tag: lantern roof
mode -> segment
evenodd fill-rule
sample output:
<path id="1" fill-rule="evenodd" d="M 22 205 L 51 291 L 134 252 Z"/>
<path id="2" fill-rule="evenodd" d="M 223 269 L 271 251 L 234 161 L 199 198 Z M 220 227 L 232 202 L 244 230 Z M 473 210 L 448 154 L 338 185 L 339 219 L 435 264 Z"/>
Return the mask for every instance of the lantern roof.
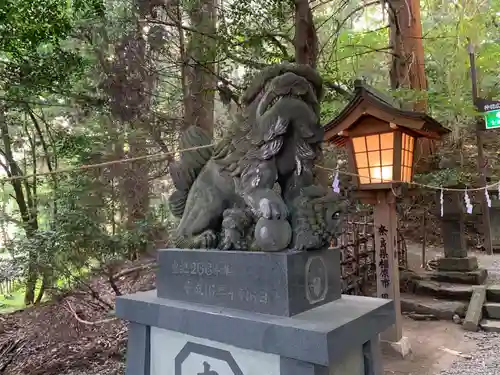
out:
<path id="1" fill-rule="evenodd" d="M 412 131 L 412 133 L 420 137 L 435 139 L 439 139 L 444 135 L 451 131 L 444 127 L 436 120 L 425 113 L 401 109 L 395 100 L 379 92 L 361 80 L 356 80 L 354 95 L 350 101 L 340 113 L 340 114 L 329 122 L 324 126 L 325 134 L 324 139 L 339 146 L 343 146 L 348 136 L 341 133 L 354 126 L 362 119 L 366 117 L 373 117 L 380 120 Z"/>

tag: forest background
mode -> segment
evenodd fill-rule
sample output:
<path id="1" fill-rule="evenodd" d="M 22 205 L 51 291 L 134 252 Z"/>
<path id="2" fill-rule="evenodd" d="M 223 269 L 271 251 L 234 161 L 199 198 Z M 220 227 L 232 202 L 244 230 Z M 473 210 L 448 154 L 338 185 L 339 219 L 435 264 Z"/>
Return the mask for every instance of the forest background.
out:
<path id="1" fill-rule="evenodd" d="M 327 123 L 349 101 L 355 79 L 359 78 L 402 103 L 427 112 L 453 131 L 446 141 L 419 160 L 424 166 L 416 179 L 439 186 L 460 183 L 478 185 L 475 132 L 476 114 L 472 103 L 467 44 L 469 38 L 476 48 L 480 96 L 491 99 L 500 98 L 498 63 L 500 59 L 500 0 L 359 1 L 209 0 L 5 0 L 0 8 L 0 174 L 5 178 L 0 181 L 0 278 L 16 280 L 13 292 L 0 297 L 1 308 L 8 309 L 39 303 L 54 294 L 81 284 L 89 273 L 106 274 L 116 295 L 122 294 L 114 280 L 120 264 L 167 244 L 169 232 L 176 224 L 166 202 L 171 188 L 167 164 L 174 159 L 179 133 L 192 124 L 207 130 L 217 140 L 226 133 L 238 108 L 238 99 L 251 76 L 264 66 L 285 60 L 313 63 L 325 79 L 326 94 L 322 106 L 322 124 Z M 434 192 L 430 191 L 403 207 L 400 226 L 407 228 L 434 203 Z M 484 140 L 490 180 L 499 180 L 499 138 L 494 131 Z M 335 166 L 339 150 L 325 148 L 325 165 Z M 397 38 L 401 28 L 417 29 L 417 34 Z"/>

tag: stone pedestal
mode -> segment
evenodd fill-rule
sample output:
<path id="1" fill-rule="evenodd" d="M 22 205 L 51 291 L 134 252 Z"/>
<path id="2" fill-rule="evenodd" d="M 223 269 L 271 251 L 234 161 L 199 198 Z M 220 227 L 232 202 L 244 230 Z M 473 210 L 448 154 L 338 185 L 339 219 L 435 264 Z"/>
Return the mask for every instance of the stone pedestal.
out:
<path id="1" fill-rule="evenodd" d="M 487 269 L 478 268 L 477 258 L 472 256 L 466 257 L 445 257 L 437 259 L 437 270 L 429 273 L 430 278 L 436 281 L 456 283 L 475 285 L 483 284 L 487 278 Z"/>
<path id="2" fill-rule="evenodd" d="M 395 322 L 393 301 L 366 297 L 340 296 L 340 255 L 335 249 L 303 253 L 297 252 L 268 253 L 226 252 L 203 250 L 161 250 L 159 258 L 159 267 L 156 290 L 117 298 L 116 312 L 119 317 L 130 321 L 126 375 L 377 375 L 383 374 L 380 358 L 378 335 Z"/>
<path id="3" fill-rule="evenodd" d="M 472 257 L 447 257 L 441 258 L 437 260 L 437 269 L 440 271 L 458 271 L 467 272 L 472 271 L 478 269 L 478 263 L 476 257 L 470 256 Z"/>
<path id="4" fill-rule="evenodd" d="M 431 281 L 432 280 L 440 282 L 453 283 L 465 284 L 474 285 L 478 285 L 482 284 L 486 281 L 488 274 L 486 269 L 479 268 L 469 271 L 430 271 L 425 273 Z M 444 263 L 453 261 L 453 259 L 447 258 L 442 258 L 445 259 Z"/>
<path id="5" fill-rule="evenodd" d="M 240 252 L 181 250 L 170 249 L 158 251 L 159 271 L 156 280 L 158 297 L 189 302 L 193 302 L 281 316 L 292 316 L 319 305 L 333 301 L 341 297 L 341 289 L 340 260 L 339 251 L 307 252 Z M 309 279 L 310 285 L 305 284 Z"/>

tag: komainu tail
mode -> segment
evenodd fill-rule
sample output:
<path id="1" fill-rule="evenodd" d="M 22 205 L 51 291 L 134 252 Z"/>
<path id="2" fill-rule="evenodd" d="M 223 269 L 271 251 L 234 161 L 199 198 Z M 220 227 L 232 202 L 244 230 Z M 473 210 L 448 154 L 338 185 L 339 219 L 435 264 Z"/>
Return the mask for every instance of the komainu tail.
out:
<path id="1" fill-rule="evenodd" d="M 211 145 L 212 141 L 210 136 L 202 129 L 196 126 L 191 126 L 182 133 L 180 138 L 179 147 L 181 150 L 188 149 L 192 150 L 181 152 L 180 160 L 170 163 L 169 168 L 169 173 L 175 186 L 175 190 L 169 198 L 169 203 L 172 214 L 178 218 L 182 217 L 185 207 L 189 191 L 200 172 L 205 165 L 212 156 L 213 152 L 213 147 L 206 147 Z"/>

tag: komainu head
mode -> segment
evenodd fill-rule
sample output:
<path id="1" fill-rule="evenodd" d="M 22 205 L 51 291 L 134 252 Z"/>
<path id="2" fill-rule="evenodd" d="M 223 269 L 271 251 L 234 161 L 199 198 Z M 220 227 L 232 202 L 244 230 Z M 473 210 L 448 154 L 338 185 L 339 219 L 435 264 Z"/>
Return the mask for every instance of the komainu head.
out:
<path id="1" fill-rule="evenodd" d="M 306 65 L 283 63 L 268 67 L 258 74 L 244 94 L 242 100 L 244 115 L 251 123 L 256 124 L 262 129 L 269 129 L 273 123 L 277 123 L 278 116 L 285 126 L 291 124 L 300 126 L 308 133 L 307 128 L 319 127 L 319 113 L 320 109 L 319 102 L 322 96 L 322 80 L 319 74 L 312 68 Z"/>

